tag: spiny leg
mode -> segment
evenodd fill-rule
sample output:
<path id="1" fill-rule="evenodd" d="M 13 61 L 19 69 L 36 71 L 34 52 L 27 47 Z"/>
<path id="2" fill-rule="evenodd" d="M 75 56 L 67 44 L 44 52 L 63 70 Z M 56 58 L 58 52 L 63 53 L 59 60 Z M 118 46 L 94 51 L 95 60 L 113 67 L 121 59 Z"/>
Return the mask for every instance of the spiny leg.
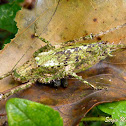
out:
<path id="1" fill-rule="evenodd" d="M 79 42 L 85 40 L 89 40 L 94 38 L 93 34 L 91 33 L 92 34 L 82 37 L 72 40 L 67 41 L 62 43 L 62 46 L 74 43 Z M 56 48 L 53 46 L 52 45 L 47 39 L 46 41 L 46 39 L 39 36 L 35 33 L 35 37 L 37 37 L 42 41 L 45 43 L 50 47 Z"/>
<path id="2" fill-rule="evenodd" d="M 78 38 L 64 42 L 63 41 L 62 45 L 67 45 L 76 43 L 81 41 L 93 39 L 94 37 L 92 33 L 91 34 L 83 37 Z"/>
<path id="3" fill-rule="evenodd" d="M 49 47 L 53 47 L 54 48 L 54 46 L 52 46 L 52 44 L 47 40 L 46 39 L 39 36 L 35 33 L 35 37 L 37 37 L 42 41 L 48 45 Z"/>
<path id="4" fill-rule="evenodd" d="M 107 35 L 106 34 L 114 31 L 124 27 L 126 26 L 126 23 L 125 23 L 121 25 L 120 25 L 105 31 L 102 31 L 97 34 L 92 34 L 92 33 L 89 35 L 83 37 L 77 38 L 76 39 L 67 41 L 62 44 L 65 45 L 75 43 L 86 40 L 90 40 L 94 38 L 99 37 L 103 35 Z"/>
<path id="5" fill-rule="evenodd" d="M 46 39 L 39 36 L 35 33 L 35 37 L 37 37 L 42 41 L 47 44 L 48 45 L 46 45 L 42 47 L 36 51 L 34 52 L 33 56 L 36 57 L 39 53 L 44 52 L 48 52 L 50 50 L 55 48 L 55 46 L 52 46 L 50 42 L 46 40 Z"/>
<path id="6" fill-rule="evenodd" d="M 75 73 L 70 73 L 70 75 L 83 82 L 84 83 L 85 83 L 95 89 L 99 89 L 87 81 L 85 80 L 80 76 L 79 76 Z"/>
<path id="7" fill-rule="evenodd" d="M 31 82 L 26 83 L 16 87 L 8 90 L 8 91 L 0 93 L 0 102 L 2 99 L 6 99 L 10 96 L 21 91 L 26 89 L 30 87 L 35 83 L 31 81 Z"/>
<path id="8" fill-rule="evenodd" d="M 2 79 L 7 77 L 11 75 L 12 73 L 12 71 L 11 71 L 7 73 L 1 76 L 0 75 L 0 80 L 2 80 Z"/>
<path id="9" fill-rule="evenodd" d="M 53 47 L 48 45 L 46 45 L 42 47 L 41 48 L 34 52 L 33 56 L 35 57 L 38 56 L 39 53 L 43 52 L 47 52 L 52 49 L 54 49 L 54 45 Z"/>
<path id="10" fill-rule="evenodd" d="M 75 39 L 64 42 L 63 43 L 62 45 L 66 45 L 78 42 L 86 40 L 89 40 L 94 38 L 99 37 L 106 34 L 114 31 L 124 27 L 126 26 L 126 23 L 125 23 L 121 25 L 120 25 L 105 31 L 102 31 L 97 34 L 92 34 L 92 33 L 89 35 Z M 46 45 L 52 46 L 53 47 L 50 42 L 46 40 L 46 39 L 39 36 L 35 33 L 36 38 L 37 37 L 44 42 L 48 44 Z"/>

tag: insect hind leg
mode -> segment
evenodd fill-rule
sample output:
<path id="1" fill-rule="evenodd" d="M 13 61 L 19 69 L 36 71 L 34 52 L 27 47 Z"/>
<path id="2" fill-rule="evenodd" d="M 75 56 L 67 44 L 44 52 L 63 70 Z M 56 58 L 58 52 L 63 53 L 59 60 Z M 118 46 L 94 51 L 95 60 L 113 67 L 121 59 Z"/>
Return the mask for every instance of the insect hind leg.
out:
<path id="1" fill-rule="evenodd" d="M 102 88 L 100 88 L 95 86 L 90 83 L 82 78 L 83 77 L 79 76 L 75 73 L 71 73 L 69 74 L 79 80 L 88 85 L 94 89 L 97 89 L 95 90 L 100 89 Z"/>

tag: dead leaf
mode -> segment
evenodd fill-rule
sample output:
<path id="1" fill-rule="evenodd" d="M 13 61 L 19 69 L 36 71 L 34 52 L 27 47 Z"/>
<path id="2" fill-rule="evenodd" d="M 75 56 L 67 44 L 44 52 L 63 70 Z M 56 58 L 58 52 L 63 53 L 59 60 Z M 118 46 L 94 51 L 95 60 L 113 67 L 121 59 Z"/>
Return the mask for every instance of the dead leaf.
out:
<path id="1" fill-rule="evenodd" d="M 95 0 L 77 0 L 79 1 L 67 0 L 62 1 L 60 0 L 48 0 L 43 1 L 39 1 L 36 7 L 31 11 L 24 9 L 18 12 L 16 19 L 17 25 L 19 29 L 17 34 L 10 44 L 8 44 L 0 54 L 0 76 L 7 72 L 11 70 L 20 59 L 20 61 L 17 66 L 21 65 L 25 62 L 32 56 L 33 52 L 39 48 L 43 43 L 36 38 L 31 37 L 35 32 L 50 41 L 54 44 L 65 41 L 84 36 L 91 33 L 95 34 L 101 31 L 105 31 L 125 23 L 125 14 L 126 2 L 122 0 L 121 1 L 115 0 L 103 1 L 99 0 L 93 1 Z M 84 77 L 90 82 L 99 86 L 107 88 L 102 90 L 94 90 L 86 85 L 77 80 L 73 79 L 68 79 L 69 83 L 68 88 L 63 88 L 61 87 L 57 89 L 53 87 L 37 84 L 31 88 L 22 92 L 12 96 L 13 97 L 18 97 L 27 99 L 49 105 L 58 110 L 63 118 L 64 122 L 64 126 L 76 125 L 80 120 L 91 109 L 95 106 L 101 103 L 105 102 L 109 102 L 122 100 L 126 99 L 126 86 L 125 88 L 126 80 L 125 82 L 126 74 L 126 67 L 125 62 L 126 52 L 125 50 L 120 52 L 116 52 L 114 57 L 107 59 L 91 68 L 90 69 L 78 74 Z M 97 41 L 100 39 L 106 41 L 117 43 L 121 42 L 126 43 L 125 33 L 126 29 L 125 27 L 116 31 L 90 41 L 85 41 L 88 42 Z M 2 92 L 8 89 L 17 85 L 15 81 L 10 77 L 0 80 L 0 91 Z M 0 113 L 5 113 L 4 106 L 6 101 L 1 101 L 0 107 L 1 109 Z M 2 119 L 0 122 L 2 123 Z"/>

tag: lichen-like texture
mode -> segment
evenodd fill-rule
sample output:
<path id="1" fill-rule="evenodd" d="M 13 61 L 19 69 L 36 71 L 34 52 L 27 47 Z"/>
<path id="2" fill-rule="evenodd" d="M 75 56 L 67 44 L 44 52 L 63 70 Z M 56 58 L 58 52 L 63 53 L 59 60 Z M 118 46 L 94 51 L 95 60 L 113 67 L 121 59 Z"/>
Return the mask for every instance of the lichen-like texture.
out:
<path id="1" fill-rule="evenodd" d="M 112 56 L 110 53 L 120 48 L 125 48 L 126 46 L 126 45 L 122 44 L 111 44 L 103 41 L 101 42 L 89 44 L 75 44 L 77 45 L 66 46 L 54 49 L 50 49 L 49 51 L 43 51 L 37 54 L 37 56 L 32 58 L 28 61 L 22 66 L 14 70 L 13 75 L 14 79 L 23 82 L 27 82 L 32 80 L 41 82 L 42 83 L 48 83 L 52 81 L 66 77 L 69 75 L 73 75 L 73 73 L 77 73 L 81 71 L 85 70 L 91 67 L 97 63 L 101 60 L 105 59 L 108 56 Z"/>

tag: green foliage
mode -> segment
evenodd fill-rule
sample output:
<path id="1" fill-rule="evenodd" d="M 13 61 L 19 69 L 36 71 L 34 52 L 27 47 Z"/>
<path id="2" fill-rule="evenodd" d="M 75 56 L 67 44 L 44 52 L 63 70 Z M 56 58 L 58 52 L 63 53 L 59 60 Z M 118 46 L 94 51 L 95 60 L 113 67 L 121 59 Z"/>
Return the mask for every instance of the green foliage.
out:
<path id="1" fill-rule="evenodd" d="M 0 49 L 2 49 L 4 44 L 9 43 L 10 41 L 10 39 L 14 38 L 15 34 L 16 34 L 18 29 L 17 30 L 16 23 L 14 20 L 14 19 L 16 15 L 17 11 L 21 9 L 21 6 L 18 4 L 21 2 L 23 2 L 23 0 L 9 0 L 9 3 L 1 5 L 0 6 L 0 43 L 1 41 L 0 45 Z"/>
<path id="2" fill-rule="evenodd" d="M 105 122 L 106 118 L 107 117 L 111 115 L 105 113 L 102 111 L 96 106 L 97 107 L 95 107 L 90 111 L 87 113 L 86 117 L 85 117 L 82 119 L 80 124 L 81 124 L 80 126 L 107 126 L 112 126 L 112 123 L 108 122 L 108 123 Z M 82 123 L 83 121 L 83 125 L 82 124 Z"/>
<path id="3" fill-rule="evenodd" d="M 98 106 L 99 109 L 104 112 L 110 115 L 112 114 L 114 109 L 120 102 L 114 102 L 112 103 L 104 103 Z"/>
<path id="4" fill-rule="evenodd" d="M 9 99 L 6 104 L 6 108 L 8 120 L 9 126 L 63 126 L 63 121 L 58 112 L 52 109 L 51 107 L 38 103 L 23 99 L 15 98 L 11 98 L 13 99 Z"/>
<path id="5" fill-rule="evenodd" d="M 23 2 L 23 0 L 10 0 L 8 4 L 4 4 L 0 6 L 0 28 L 8 31 L 12 33 L 16 33 L 17 31 L 16 22 L 14 20 L 15 16 L 17 11 L 21 9 L 21 7 L 19 5 L 20 2 Z"/>
<path id="6" fill-rule="evenodd" d="M 118 101 L 120 102 L 107 103 L 101 104 L 94 108 L 87 114 L 85 118 L 84 118 L 81 120 L 86 122 L 86 124 L 88 124 L 90 126 L 95 126 L 93 125 L 102 126 L 100 125 L 109 126 L 122 126 L 126 125 L 126 101 Z M 84 126 L 86 125 L 82 125 L 82 121 L 80 126 Z"/>
<path id="7" fill-rule="evenodd" d="M 112 118 L 113 119 L 108 118 L 107 121 L 109 121 L 113 123 L 116 122 L 114 123 L 118 126 L 122 126 L 126 125 L 126 101 L 119 101 L 121 102 L 117 102 L 102 104 L 97 107 L 104 112 L 110 114 Z"/>

